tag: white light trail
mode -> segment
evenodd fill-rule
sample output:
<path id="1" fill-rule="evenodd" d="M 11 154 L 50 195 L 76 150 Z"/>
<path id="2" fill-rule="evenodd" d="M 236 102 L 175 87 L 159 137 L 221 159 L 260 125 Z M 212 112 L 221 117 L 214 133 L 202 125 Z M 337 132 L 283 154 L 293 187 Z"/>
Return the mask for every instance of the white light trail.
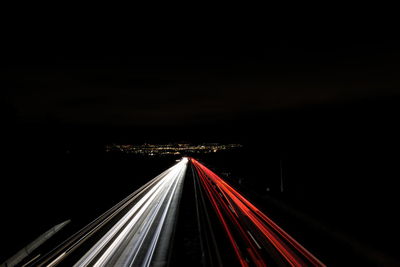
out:
<path id="1" fill-rule="evenodd" d="M 145 189 L 142 196 L 133 207 L 128 210 L 122 218 L 118 220 L 110 230 L 73 266 L 130 266 L 134 265 L 149 266 L 157 249 L 158 244 L 161 235 L 166 234 L 172 231 L 162 231 L 171 227 L 169 224 L 174 223 L 174 219 L 170 220 L 170 217 L 175 215 L 177 206 L 183 185 L 183 181 L 186 171 L 188 159 L 184 158 L 167 171 L 156 177 L 158 180 L 149 187 Z M 163 240 L 171 240 L 169 238 Z"/>

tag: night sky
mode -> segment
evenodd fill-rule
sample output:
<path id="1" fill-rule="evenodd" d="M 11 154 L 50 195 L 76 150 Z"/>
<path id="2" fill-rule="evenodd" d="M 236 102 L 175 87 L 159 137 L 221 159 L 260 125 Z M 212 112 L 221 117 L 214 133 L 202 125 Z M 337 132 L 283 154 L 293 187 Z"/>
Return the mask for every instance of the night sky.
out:
<path id="1" fill-rule="evenodd" d="M 304 23 L 296 17 L 291 20 L 263 21 L 242 19 L 232 23 L 187 25 L 183 23 L 171 24 L 158 23 L 142 25 L 117 23 L 107 24 L 72 25 L 68 23 L 57 25 L 24 23 L 10 32 L 9 41 L 3 63 L 2 80 L 6 82 L 5 99 L 5 110 L 19 123 L 49 123 L 115 126 L 148 126 L 214 124 L 272 111 L 363 100 L 380 96 L 398 96 L 399 41 L 394 39 L 395 35 L 381 31 L 384 24 L 368 23 L 339 24 L 332 20 L 330 24 L 312 23 Z"/>

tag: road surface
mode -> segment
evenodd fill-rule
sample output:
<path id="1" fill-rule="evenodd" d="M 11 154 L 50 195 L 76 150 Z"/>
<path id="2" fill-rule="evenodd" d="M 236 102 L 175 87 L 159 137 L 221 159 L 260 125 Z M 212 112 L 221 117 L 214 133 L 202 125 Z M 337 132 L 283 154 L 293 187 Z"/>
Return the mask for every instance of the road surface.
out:
<path id="1" fill-rule="evenodd" d="M 273 265 L 284 266 L 326 266 L 305 248 L 233 188 L 217 175 L 205 166 L 191 157 L 190 160 L 193 165 L 199 183 L 204 190 L 227 236 L 234 251 L 236 258 L 241 266 L 269 266 Z"/>
<path id="2" fill-rule="evenodd" d="M 73 252 L 88 240 L 93 240 L 80 254 L 79 258 L 73 262 L 76 267 L 89 266 L 164 266 L 169 264 L 169 257 L 174 241 L 174 231 L 177 221 L 179 205 L 188 164 L 191 166 L 194 189 L 191 201 L 195 201 L 195 214 L 196 220 L 192 222 L 197 230 L 200 244 L 200 264 L 204 266 L 297 266 L 325 266 L 324 264 L 237 191 L 212 171 L 194 158 L 183 157 L 179 162 L 159 175 L 137 190 L 47 254 L 32 262 L 33 266 L 55 266 L 61 263 Z"/>
<path id="3" fill-rule="evenodd" d="M 57 266 L 75 250 L 105 226 L 111 223 L 112 227 L 89 249 L 74 266 L 166 266 L 177 214 L 185 175 L 189 158 L 184 157 L 176 164 L 153 179 L 130 195 L 47 254 L 32 263 L 35 266 Z"/>

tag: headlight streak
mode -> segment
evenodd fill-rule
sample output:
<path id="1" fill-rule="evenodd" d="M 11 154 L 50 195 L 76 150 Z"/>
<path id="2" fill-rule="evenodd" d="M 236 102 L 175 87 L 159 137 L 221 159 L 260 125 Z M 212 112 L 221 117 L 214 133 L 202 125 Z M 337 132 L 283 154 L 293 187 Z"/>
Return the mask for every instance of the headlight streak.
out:
<path id="1" fill-rule="evenodd" d="M 149 266 L 153 256 L 168 213 L 172 203 L 176 197 L 176 193 L 181 190 L 182 183 L 186 170 L 188 159 L 184 157 L 180 162 L 173 167 L 169 172 L 149 189 L 131 209 L 100 239 L 74 266 L 108 266 L 112 265 L 123 266 L 130 266 L 139 264 L 145 266 Z"/>
<path id="2" fill-rule="evenodd" d="M 58 246 L 37 260 L 32 263 L 36 266 L 54 266 L 65 257 L 72 253 L 76 249 L 89 238 L 92 236 L 111 220 L 132 203 L 137 199 L 141 197 L 144 193 L 161 179 L 172 170 L 176 166 L 174 165 L 144 185 L 122 200 L 117 204 L 87 225 Z"/>
<path id="3" fill-rule="evenodd" d="M 191 161 L 198 175 L 199 179 L 207 194 L 213 207 L 216 211 L 217 215 L 221 222 L 235 251 L 237 258 L 242 266 L 249 266 L 249 259 L 257 266 L 266 266 L 267 262 L 263 258 L 263 253 L 269 253 L 277 264 L 295 266 L 326 266 L 264 214 L 253 205 L 239 193 L 230 186 L 214 173 L 196 160 L 191 157 Z M 245 245 L 244 249 L 240 244 Z"/>
<path id="4" fill-rule="evenodd" d="M 84 264 L 74 266 L 83 266 L 92 265 L 102 266 L 106 264 L 119 262 L 119 266 L 141 265 L 146 266 L 152 263 L 152 259 L 158 262 L 164 262 L 168 260 L 167 256 L 170 248 L 170 241 L 176 221 L 177 211 L 188 161 L 185 156 L 179 162 L 148 182 L 80 230 L 49 252 L 31 262 L 29 266 L 56 266 L 89 239 L 114 220 L 118 220 L 108 232 L 85 255 L 79 262 Z M 129 248 L 135 243 L 143 244 L 137 248 L 135 259 L 125 256 L 134 254 Z M 129 226 L 134 226 L 132 231 L 124 231 Z M 137 221 L 136 225 L 128 224 L 133 221 Z M 126 238 L 121 238 L 121 234 L 127 234 Z"/>

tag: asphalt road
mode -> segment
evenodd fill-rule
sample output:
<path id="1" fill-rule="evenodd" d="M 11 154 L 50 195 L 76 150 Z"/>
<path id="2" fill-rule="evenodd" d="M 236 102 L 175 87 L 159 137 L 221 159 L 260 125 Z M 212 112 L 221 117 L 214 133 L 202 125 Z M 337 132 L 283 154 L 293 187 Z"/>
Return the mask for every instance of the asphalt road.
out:
<path id="1" fill-rule="evenodd" d="M 188 161 L 188 158 L 182 158 L 179 162 L 153 179 L 124 199 L 48 253 L 31 262 L 28 266 L 55 266 L 63 263 L 73 252 L 96 236 L 102 235 L 73 266 L 130 266 L 134 265 L 149 266 L 166 265 L 168 260 L 171 241 L 173 234 Z"/>
<path id="2" fill-rule="evenodd" d="M 156 177 L 131 194 L 48 253 L 34 259 L 28 266 L 143 266 L 174 266 L 178 264 L 190 264 L 194 266 L 326 266 L 322 262 L 248 200 L 211 170 L 195 159 L 184 157 L 179 162 Z M 182 198 L 185 203 L 180 204 Z M 74 255 L 77 250 L 79 256 Z"/>
<path id="3" fill-rule="evenodd" d="M 195 159 L 191 158 L 192 165 L 193 163 L 195 175 L 205 194 L 213 209 L 211 212 L 215 212 L 221 224 L 233 250 L 238 263 L 242 266 L 325 266 L 322 262 L 258 209 L 238 192 L 213 172 Z M 214 251 L 206 253 L 207 256 L 204 262 L 212 261 L 214 255 L 218 255 L 217 249 L 219 246 L 207 241 L 203 241 L 203 247 L 208 248 L 204 251 Z M 197 197 L 197 202 L 200 203 L 204 200 Z M 214 265 L 218 265 L 218 260 L 213 260 Z M 200 215 L 199 217 L 199 224 L 203 224 Z"/>

